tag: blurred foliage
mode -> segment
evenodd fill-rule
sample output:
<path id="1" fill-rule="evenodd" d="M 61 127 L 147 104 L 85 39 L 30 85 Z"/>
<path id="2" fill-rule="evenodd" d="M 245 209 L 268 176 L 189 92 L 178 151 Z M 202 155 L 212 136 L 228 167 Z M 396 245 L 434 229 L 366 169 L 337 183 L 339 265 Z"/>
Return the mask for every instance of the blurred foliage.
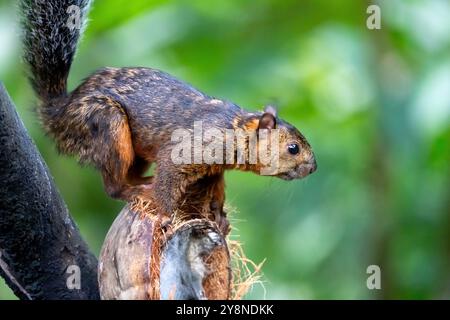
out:
<path id="1" fill-rule="evenodd" d="M 264 267 L 264 289 L 256 284 L 248 298 L 296 299 L 450 298 L 450 212 L 449 208 L 450 104 L 450 2 L 443 0 L 379 1 L 382 17 L 382 30 L 367 30 L 366 25 L 368 1 L 291 0 L 149 1 L 98 0 L 94 4 L 87 30 L 70 75 L 71 89 L 95 69 L 105 66 L 146 66 L 164 70 L 214 96 L 224 97 L 250 109 L 257 109 L 269 102 L 276 102 L 281 116 L 299 127 L 314 147 L 319 170 L 305 180 L 289 182 L 238 172 L 227 172 L 227 202 L 235 208 L 233 237 L 243 242 L 248 256 L 258 263 L 267 257 Z M 18 107 L 21 117 L 48 164 L 59 188 L 82 233 L 97 255 L 110 225 L 123 204 L 108 198 L 103 191 L 99 174 L 92 169 L 79 167 L 74 159 L 58 156 L 52 143 L 43 133 L 32 110 L 34 97 L 24 75 L 24 67 L 19 58 L 21 54 L 17 13 L 14 0 L 1 0 L 0 5 L 0 77 Z M 382 273 L 382 290 L 368 290 L 366 269 L 371 264 L 379 265 Z M 0 298 L 14 297 L 2 282 L 0 286 Z"/>

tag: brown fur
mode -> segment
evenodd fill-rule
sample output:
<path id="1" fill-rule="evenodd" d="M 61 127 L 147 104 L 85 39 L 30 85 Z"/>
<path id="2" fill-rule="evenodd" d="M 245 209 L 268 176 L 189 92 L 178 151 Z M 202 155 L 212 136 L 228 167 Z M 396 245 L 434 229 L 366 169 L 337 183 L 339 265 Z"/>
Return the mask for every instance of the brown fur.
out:
<path id="1" fill-rule="evenodd" d="M 182 198 L 193 184 L 204 179 L 203 187 L 206 191 L 202 198 L 208 197 L 207 207 L 214 211 L 215 219 L 220 223 L 223 214 L 224 192 L 223 174 L 225 169 L 237 169 L 259 173 L 261 164 L 221 165 L 193 164 L 176 165 L 171 162 L 171 135 L 176 128 L 191 128 L 194 122 L 202 120 L 207 128 L 227 129 L 240 128 L 249 133 L 254 132 L 261 127 L 260 118 L 264 117 L 264 125 L 276 124 L 281 129 L 283 148 L 285 144 L 296 140 L 302 147 L 302 157 L 288 157 L 286 168 L 296 166 L 302 161 L 308 161 L 312 156 L 309 145 L 301 134 L 293 127 L 268 113 L 256 113 L 248 112 L 229 102 L 210 97 L 160 71 L 143 68 L 106 68 L 94 74 L 69 95 L 65 97 L 51 100 L 41 107 L 41 115 L 48 132 L 56 139 L 59 149 L 64 153 L 77 155 L 82 163 L 92 163 L 101 171 L 107 193 L 112 197 L 130 201 L 136 198 L 146 199 L 153 195 L 160 206 L 162 213 L 169 215 L 180 207 Z M 156 177 L 143 177 L 145 172 L 152 162 L 156 163 Z M 190 201 L 194 204 L 200 204 L 191 197 Z"/>

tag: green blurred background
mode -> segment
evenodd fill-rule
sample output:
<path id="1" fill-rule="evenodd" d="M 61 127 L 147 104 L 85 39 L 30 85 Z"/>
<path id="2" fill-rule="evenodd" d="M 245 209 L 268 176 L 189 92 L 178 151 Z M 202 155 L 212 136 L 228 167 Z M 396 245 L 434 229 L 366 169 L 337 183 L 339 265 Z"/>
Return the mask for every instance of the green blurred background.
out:
<path id="1" fill-rule="evenodd" d="M 209 1 L 194 0 L 176 1 L 99 0 L 94 3 L 89 25 L 73 66 L 69 81 L 71 89 L 95 69 L 105 66 L 146 66 L 164 70 L 212 95 L 225 98 L 253 110 L 269 102 L 277 103 L 281 116 L 296 125 L 310 141 L 318 160 L 318 171 L 304 180 L 287 182 L 240 172 L 227 172 L 227 202 L 238 211 L 233 216 L 235 230 L 232 237 L 241 241 L 249 258 L 256 262 L 266 259 L 264 266 L 264 288 L 256 284 L 247 298 L 310 299 L 450 298 L 450 204 L 449 200 L 450 120 L 450 2 L 444 0 L 388 1 L 270 0 L 250 1 L 227 0 Z M 98 255 L 104 236 L 123 203 L 109 199 L 103 191 L 100 175 L 91 168 L 80 168 L 74 159 L 57 155 L 54 145 L 43 133 L 33 112 L 34 96 L 25 78 L 21 55 L 18 18 L 14 0 L 0 0 L 0 77 L 17 106 L 22 119 L 45 159 L 74 218 L 93 251 Z M 373 2 L 381 7 L 381 30 L 367 30 L 367 8 Z M 373 263 L 381 267 L 381 290 L 368 290 L 366 268 Z M 0 279 L 0 300 L 14 297 Z"/>

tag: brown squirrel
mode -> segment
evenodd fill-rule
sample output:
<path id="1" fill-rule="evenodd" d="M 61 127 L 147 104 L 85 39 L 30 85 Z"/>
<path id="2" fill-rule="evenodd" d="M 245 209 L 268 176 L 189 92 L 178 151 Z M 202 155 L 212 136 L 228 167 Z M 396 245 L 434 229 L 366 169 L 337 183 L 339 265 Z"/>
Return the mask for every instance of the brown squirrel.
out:
<path id="1" fill-rule="evenodd" d="M 240 129 L 252 134 L 261 129 L 279 129 L 279 163 L 272 175 L 288 180 L 303 177 L 316 170 L 316 162 L 310 146 L 304 137 L 296 128 L 277 117 L 274 109 L 270 107 L 263 112 L 249 112 L 230 102 L 211 97 L 161 71 L 147 68 L 104 68 L 94 73 L 72 92 L 67 93 L 67 79 L 82 28 L 72 28 L 66 24 L 69 18 L 68 7 L 75 5 L 79 10 L 79 17 L 84 25 L 89 7 L 89 0 L 22 0 L 25 58 L 30 70 L 30 81 L 40 100 L 38 111 L 47 132 L 55 139 L 60 152 L 78 156 L 81 163 L 93 164 L 102 174 L 105 190 L 111 197 L 131 201 L 137 197 L 153 197 L 164 213 L 170 216 L 188 187 L 206 176 L 213 182 L 206 186 L 213 195 L 212 209 L 221 213 L 224 201 L 224 170 L 233 168 L 260 173 L 262 163 L 224 164 L 174 164 L 171 160 L 172 141 L 171 136 L 175 129 L 192 127 L 194 121 L 203 121 L 205 128 L 215 128 L 219 130 Z M 154 177 L 143 176 L 151 163 L 157 163 Z"/>

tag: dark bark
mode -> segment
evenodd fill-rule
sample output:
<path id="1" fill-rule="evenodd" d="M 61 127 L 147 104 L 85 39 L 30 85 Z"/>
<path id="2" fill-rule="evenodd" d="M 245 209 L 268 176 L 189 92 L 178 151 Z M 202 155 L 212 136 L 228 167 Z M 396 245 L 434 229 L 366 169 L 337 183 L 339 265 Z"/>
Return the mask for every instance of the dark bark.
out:
<path id="1" fill-rule="evenodd" d="M 81 237 L 78 229 L 68 212 L 67 208 L 57 190 L 47 167 L 28 134 L 2 84 L 0 82 L 0 274 L 20 299 L 99 299 L 97 279 L 97 261 Z M 66 282 L 70 275 L 66 272 L 69 265 L 79 266 L 81 273 L 81 289 L 68 289 Z"/>

